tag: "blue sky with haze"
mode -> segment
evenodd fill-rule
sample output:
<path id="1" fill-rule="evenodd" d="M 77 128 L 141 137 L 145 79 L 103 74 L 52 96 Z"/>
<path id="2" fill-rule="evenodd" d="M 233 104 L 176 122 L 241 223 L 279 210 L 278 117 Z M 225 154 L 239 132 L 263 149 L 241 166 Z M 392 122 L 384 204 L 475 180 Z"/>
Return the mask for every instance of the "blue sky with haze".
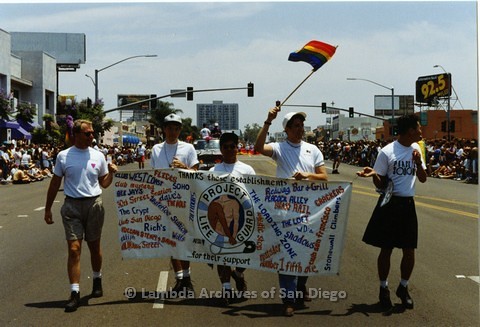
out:
<path id="1" fill-rule="evenodd" d="M 373 115 L 374 95 L 389 95 L 391 91 L 367 82 L 347 81 L 347 77 L 365 78 L 395 89 L 395 95 L 415 95 L 415 82 L 419 76 L 439 74 L 442 70 L 432 66 L 439 64 L 452 74 L 453 85 L 464 108 L 477 110 L 477 40 L 476 3 L 452 1 L 402 2 L 328 2 L 307 2 L 119 3 L 86 3 L 0 4 L 0 28 L 6 31 L 84 33 L 87 41 L 87 61 L 76 73 L 60 73 L 59 87 L 60 93 L 77 94 L 78 98 L 94 97 L 94 83 L 84 75 L 94 76 L 94 70 L 102 68 L 127 57 L 144 54 L 157 54 L 158 58 L 140 58 L 129 60 L 99 73 L 99 91 L 107 109 L 116 107 L 116 94 L 168 94 L 170 90 L 192 86 L 197 89 L 233 87 L 245 87 L 249 81 L 255 83 L 255 98 L 248 98 L 246 90 L 222 92 L 195 93 L 193 103 L 182 99 L 168 99 L 175 107 L 184 110 L 183 117 L 190 117 L 196 122 L 195 103 L 210 103 L 215 100 L 238 103 L 240 110 L 240 129 L 249 124 L 262 123 L 275 100 L 283 100 L 311 71 L 309 64 L 288 62 L 288 54 L 314 39 L 339 46 L 335 56 L 312 76 L 289 100 L 286 104 L 318 104 L 326 102 L 341 108 L 355 107 L 355 111 Z M 325 115 L 319 109 L 284 107 L 282 113 L 302 110 L 308 114 L 306 125 L 313 126 L 325 123 Z M 271 131 L 281 131 L 281 119 L 276 120 Z M 457 101 L 453 108 L 462 108 Z"/>

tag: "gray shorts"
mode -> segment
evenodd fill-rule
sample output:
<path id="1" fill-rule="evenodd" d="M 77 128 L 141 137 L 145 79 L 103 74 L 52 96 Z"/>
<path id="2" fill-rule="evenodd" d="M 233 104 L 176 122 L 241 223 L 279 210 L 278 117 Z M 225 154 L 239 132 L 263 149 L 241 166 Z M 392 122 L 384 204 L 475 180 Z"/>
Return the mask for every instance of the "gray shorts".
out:
<path id="1" fill-rule="evenodd" d="M 103 225 L 105 212 L 101 197 L 75 199 L 67 197 L 61 209 L 61 214 L 67 240 L 77 240 L 84 239 L 88 242 L 100 239 Z"/>

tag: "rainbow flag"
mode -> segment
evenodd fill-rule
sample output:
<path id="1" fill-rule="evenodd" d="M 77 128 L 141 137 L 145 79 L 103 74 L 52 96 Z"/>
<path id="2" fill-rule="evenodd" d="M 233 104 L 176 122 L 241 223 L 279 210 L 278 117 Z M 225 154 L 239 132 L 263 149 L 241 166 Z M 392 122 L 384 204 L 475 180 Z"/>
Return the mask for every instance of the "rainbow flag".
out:
<path id="1" fill-rule="evenodd" d="M 312 40 L 306 44 L 303 48 L 297 51 L 290 54 L 288 60 L 297 62 L 301 61 L 309 63 L 313 68 L 314 71 L 318 70 L 322 66 L 329 60 L 332 58 L 336 51 L 336 47 L 316 40 Z"/>

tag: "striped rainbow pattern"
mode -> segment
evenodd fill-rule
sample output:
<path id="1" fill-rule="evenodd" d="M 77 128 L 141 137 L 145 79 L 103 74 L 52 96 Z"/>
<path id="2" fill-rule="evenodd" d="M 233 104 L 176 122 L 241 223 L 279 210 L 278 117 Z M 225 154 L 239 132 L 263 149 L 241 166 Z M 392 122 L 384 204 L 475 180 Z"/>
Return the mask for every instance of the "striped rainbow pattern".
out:
<path id="1" fill-rule="evenodd" d="M 309 63 L 313 68 L 314 72 L 318 69 L 331 59 L 335 53 L 337 47 L 335 47 L 326 43 L 314 40 L 312 40 L 306 44 L 303 48 L 297 51 L 290 54 L 288 60 L 297 62 L 301 61 Z"/>

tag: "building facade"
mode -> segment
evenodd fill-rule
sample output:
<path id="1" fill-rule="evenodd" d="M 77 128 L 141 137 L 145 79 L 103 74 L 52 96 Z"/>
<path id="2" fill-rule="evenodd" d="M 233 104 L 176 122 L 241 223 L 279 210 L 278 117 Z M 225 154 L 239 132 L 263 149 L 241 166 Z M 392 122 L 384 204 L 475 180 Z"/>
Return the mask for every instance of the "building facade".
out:
<path id="1" fill-rule="evenodd" d="M 0 91 L 2 95 L 10 100 L 14 112 L 20 103 L 27 103 L 35 107 L 37 112 L 32 127 L 44 124 L 42 118 L 46 113 L 55 117 L 57 113 L 58 81 L 58 73 L 62 71 L 73 71 L 81 66 L 78 66 L 85 62 L 85 34 L 55 33 L 10 32 L 0 29 Z M 31 139 L 31 134 L 21 128 L 16 128 L 15 122 L 9 122 L 10 129 L 6 127 L 6 121 L 0 125 L 0 137 L 2 141 L 7 140 L 7 129 L 10 136 L 11 131 L 16 139 Z"/>
<path id="2" fill-rule="evenodd" d="M 196 123 L 197 127 L 202 128 L 204 123 L 205 124 L 210 127 L 213 127 L 215 123 L 218 123 L 222 131 L 229 130 L 239 130 L 239 108 L 238 104 L 234 103 L 223 103 L 223 101 L 214 101 L 210 104 L 197 104 L 196 109 L 197 117 L 197 121 Z"/>

